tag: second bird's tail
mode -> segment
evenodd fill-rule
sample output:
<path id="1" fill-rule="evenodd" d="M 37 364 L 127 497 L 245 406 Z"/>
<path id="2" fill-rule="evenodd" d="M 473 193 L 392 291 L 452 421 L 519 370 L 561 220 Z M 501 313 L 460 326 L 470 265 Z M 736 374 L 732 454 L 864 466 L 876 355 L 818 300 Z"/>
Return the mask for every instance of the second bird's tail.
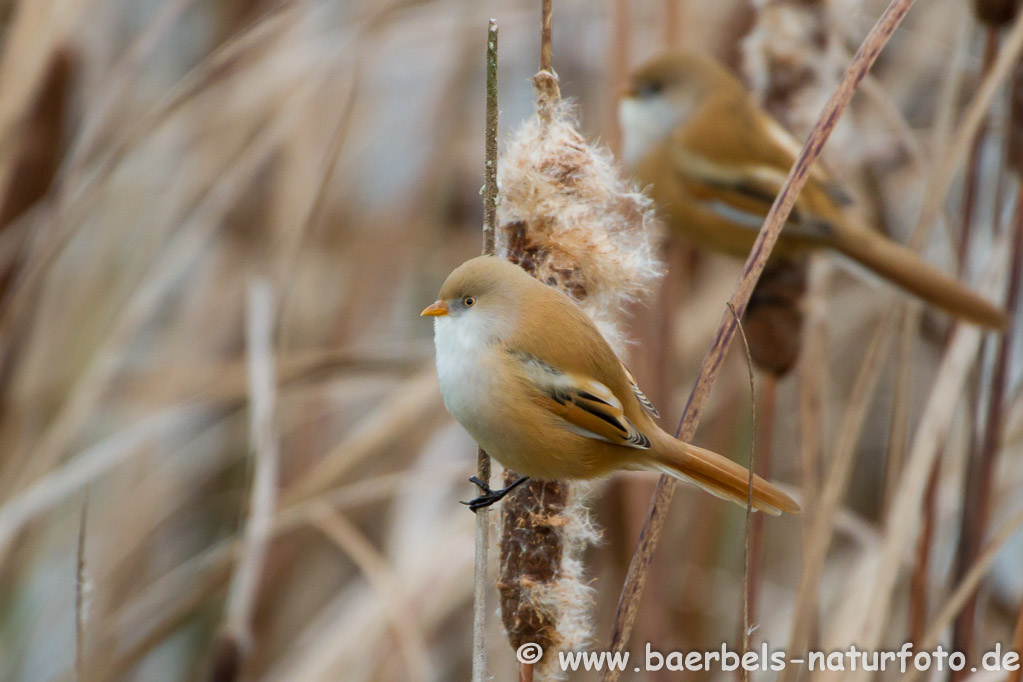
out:
<path id="1" fill-rule="evenodd" d="M 832 243 L 841 252 L 886 279 L 924 300 L 945 310 L 954 315 L 984 327 L 994 329 L 1004 329 L 1008 323 L 1007 313 L 961 283 L 925 261 L 912 250 L 873 231 L 845 226 L 835 226 Z"/>

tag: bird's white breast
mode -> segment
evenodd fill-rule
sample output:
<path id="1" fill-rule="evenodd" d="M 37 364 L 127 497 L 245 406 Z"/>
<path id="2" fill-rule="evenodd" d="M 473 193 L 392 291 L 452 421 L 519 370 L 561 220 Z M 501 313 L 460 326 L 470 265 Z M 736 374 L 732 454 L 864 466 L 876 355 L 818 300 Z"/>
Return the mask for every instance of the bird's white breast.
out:
<path id="1" fill-rule="evenodd" d="M 443 317 L 435 320 L 436 363 L 440 387 L 446 408 L 471 434 L 479 438 L 478 430 L 484 428 L 487 404 L 492 404 L 498 378 L 493 355 L 496 351 L 486 341 L 486 329 L 474 319 L 457 319 Z"/>
<path id="2" fill-rule="evenodd" d="M 623 141 L 622 158 L 629 167 L 634 166 L 656 145 L 660 143 L 672 130 L 676 124 L 679 114 L 664 98 L 649 99 L 625 98 L 619 102 L 618 113 L 623 133 Z"/>
<path id="3" fill-rule="evenodd" d="M 628 167 L 633 167 L 643 159 L 650 151 L 665 140 L 675 128 L 688 122 L 699 111 L 700 99 L 691 92 L 680 92 L 670 96 L 644 97 L 626 97 L 619 101 L 618 114 L 623 136 L 622 157 Z"/>

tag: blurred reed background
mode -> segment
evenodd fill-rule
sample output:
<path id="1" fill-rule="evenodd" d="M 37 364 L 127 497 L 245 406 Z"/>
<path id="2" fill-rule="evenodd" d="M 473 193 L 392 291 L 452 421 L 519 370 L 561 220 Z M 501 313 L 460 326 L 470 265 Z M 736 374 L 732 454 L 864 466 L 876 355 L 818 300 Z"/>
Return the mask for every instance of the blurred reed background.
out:
<path id="1" fill-rule="evenodd" d="M 0 6 L 0 680 L 467 680 L 472 622 L 473 515 L 456 501 L 470 497 L 475 445 L 444 411 L 432 368 L 432 325 L 416 317 L 451 268 L 480 250 L 486 19 L 500 22 L 501 139 L 533 111 L 529 77 L 537 68 L 539 7 L 536 1 L 6 0 Z M 813 513 L 765 522 L 753 645 L 789 643 L 797 604 L 809 605 L 806 644 L 848 647 L 866 604 L 877 604 L 877 566 L 893 570 L 894 590 L 873 643 L 889 648 L 925 634 L 954 589 L 967 457 L 985 433 L 995 348 L 987 342 L 954 407 L 934 488 L 930 553 L 913 580 L 923 519 L 911 517 L 895 559 L 884 554 L 884 517 L 905 491 L 898 483 L 943 359 L 947 318 L 926 310 L 921 324 L 884 325 L 874 391 L 853 392 L 869 344 L 895 296 L 822 260 L 811 271 L 809 369 L 780 380 L 774 400 L 772 477 L 802 499 L 832 472 L 832 459 L 848 451 L 853 467 L 832 528 L 817 529 Z M 964 0 L 932 0 L 911 11 L 824 153 L 870 216 L 904 242 L 930 201 L 936 226 L 925 252 L 950 270 L 963 212 L 963 163 L 948 191 L 933 189 L 980 82 L 987 33 Z M 606 3 L 557 0 L 553 60 L 564 95 L 577 101 L 583 133 L 615 145 L 614 101 L 629 68 L 670 43 L 711 51 L 760 84 L 778 62 L 754 57 L 800 45 L 799 26 L 783 16 L 771 25 L 761 3 L 664 0 Z M 739 648 L 744 511 L 688 487 L 677 495 L 632 638 L 632 651 Z M 674 245 L 665 252 L 671 270 L 654 302 L 632 309 L 630 365 L 669 425 L 677 418 L 741 263 Z M 591 499 L 604 540 L 587 551 L 598 650 L 604 647 L 623 577 L 655 482 L 649 474 L 612 479 Z M 970 178 L 977 177 L 966 277 L 979 273 L 1012 220 L 1017 191 L 1002 146 L 1012 124 L 1005 86 L 992 105 Z M 785 2 L 816 15 L 827 58 L 818 91 L 794 101 L 789 125 L 803 135 L 883 2 Z M 980 589 L 972 647 L 979 653 L 1011 639 L 1023 596 L 1023 535 L 1015 532 Z M 1023 505 L 1019 348 L 1010 357 L 985 541 Z M 733 348 L 696 442 L 746 462 L 752 437 L 745 357 Z M 515 679 L 515 658 L 492 616 L 488 661 L 496 680 Z M 808 547 L 830 538 L 818 585 L 799 587 Z M 800 400 L 809 373 L 820 404 Z"/>

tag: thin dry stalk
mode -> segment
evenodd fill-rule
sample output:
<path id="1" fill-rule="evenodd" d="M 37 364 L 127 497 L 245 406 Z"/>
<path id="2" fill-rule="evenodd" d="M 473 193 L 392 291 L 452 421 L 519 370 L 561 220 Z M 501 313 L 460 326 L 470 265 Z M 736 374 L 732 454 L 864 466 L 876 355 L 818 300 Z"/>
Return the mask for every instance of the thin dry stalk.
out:
<path id="1" fill-rule="evenodd" d="M 1003 415 L 1007 356 L 1006 342 L 1011 344 L 1013 325 L 999 338 L 989 394 L 988 416 L 979 450 L 973 446 L 975 439 L 971 438 L 971 456 L 968 464 L 954 573 L 955 579 L 960 579 L 980 551 L 990 509 L 991 480 L 994 458 L 999 445 Z M 959 266 L 961 271 L 968 254 L 975 196 L 980 180 L 980 157 L 987 126 L 986 119 L 978 130 L 970 156 L 963 210 L 963 222 L 959 245 Z M 975 636 L 976 594 L 973 594 L 956 620 L 953 637 L 953 649 L 972 655 Z M 998 45 L 998 28 L 990 23 L 986 27 L 983 72 L 990 70 Z M 969 411 L 972 415 L 977 412 L 981 392 L 976 388 L 979 378 L 979 371 L 972 376 L 973 388 L 969 393 L 973 406 Z M 1010 276 L 1008 309 L 1013 311 L 1015 302 L 1012 298 L 1017 288 L 1014 278 L 1018 277 L 1017 263 L 1013 262 Z M 1017 204 L 1016 222 L 1023 220 L 1022 208 Z M 1019 86 L 1017 65 L 1013 85 L 1015 91 Z M 1010 129 L 1023 125 L 1023 121 L 1010 121 Z M 963 675 L 961 670 L 953 674 L 953 679 L 962 679 Z M 980 429 L 979 418 L 974 421 L 974 429 Z M 986 7 L 989 3 L 980 3 L 974 7 Z M 996 194 L 996 215 L 1000 203 Z"/>
<path id="2" fill-rule="evenodd" d="M 271 283 L 257 278 L 249 284 L 246 334 L 249 359 L 250 421 L 250 439 L 253 456 L 253 477 L 249 510 L 237 565 L 228 594 L 223 631 L 225 641 L 231 643 L 238 656 L 237 666 L 243 665 L 252 637 L 252 619 L 264 566 L 270 543 L 277 499 L 279 456 L 279 442 L 276 425 L 276 394 L 273 346 L 274 295 Z"/>
<path id="3" fill-rule="evenodd" d="M 751 293 L 813 164 L 819 156 L 824 144 L 859 84 L 913 3 L 913 0 L 893 0 L 868 34 L 825 107 L 772 206 L 747 260 L 730 302 L 740 315 L 745 309 Z M 670 477 L 662 476 L 659 481 L 641 537 L 633 557 L 617 608 L 609 649 L 620 652 L 624 649 L 631 633 L 650 562 L 676 485 Z M 728 346 L 736 330 L 736 324 L 729 312 L 722 316 L 713 344 L 703 363 L 687 407 L 674 434 L 686 441 L 693 437 Z M 619 671 L 606 671 L 602 679 L 609 681 L 618 680 Z"/>
<path id="4" fill-rule="evenodd" d="M 755 473 L 768 481 L 771 473 L 772 440 L 773 442 L 778 377 L 767 372 L 763 377 L 760 396 L 761 414 L 759 425 L 754 412 L 753 427 L 750 438 L 759 444 L 755 451 L 759 453 L 756 463 L 758 468 L 753 470 L 754 463 L 751 456 L 751 476 Z M 763 549 L 764 515 L 756 515 L 748 519 L 749 544 L 747 551 L 746 569 L 748 574 L 745 583 L 746 587 L 747 617 L 750 621 L 756 621 L 760 582 L 763 569 Z M 750 623 L 746 623 L 747 631 Z"/>
<path id="5" fill-rule="evenodd" d="M 966 567 L 974 563 L 981 547 L 991 513 L 993 481 L 996 455 L 1000 451 L 1005 422 L 1005 407 L 1006 393 L 1011 371 L 1010 355 L 1017 332 L 1017 325 L 1010 325 L 1006 332 L 998 338 L 992 374 L 983 439 L 976 467 L 971 470 L 969 478 L 974 479 L 973 485 L 968 485 L 963 504 L 960 553 L 957 558 L 963 568 L 956 573 L 960 578 Z M 1006 301 L 1006 310 L 1017 310 L 1021 277 L 1023 273 L 1023 183 L 1021 183 L 1017 200 L 1012 241 L 1012 256 Z M 976 589 L 971 595 L 957 619 L 955 646 L 958 651 L 969 652 L 973 650 L 974 630 L 978 597 Z"/>
<path id="6" fill-rule="evenodd" d="M 123 52 L 103 82 L 103 90 L 96 99 L 96 103 L 87 110 L 81 128 L 68 155 L 67 174 L 73 176 L 80 172 L 81 164 L 95 154 L 101 137 L 109 131 L 113 118 L 131 85 L 136 84 L 141 69 L 151 56 L 154 50 L 161 44 L 161 40 L 182 14 L 193 4 L 196 0 L 173 0 L 163 4 L 155 16 Z"/>
<path id="7" fill-rule="evenodd" d="M 331 486 L 354 465 L 398 440 L 423 421 L 441 413 L 443 408 L 437 404 L 438 379 L 435 368 L 431 366 L 420 370 L 400 384 L 366 416 L 359 423 L 354 429 L 325 456 L 305 473 L 283 493 L 281 505 L 287 507 L 320 493 Z"/>
<path id="8" fill-rule="evenodd" d="M 484 208 L 483 243 L 482 255 L 493 255 L 495 248 L 496 214 L 498 197 L 497 174 L 498 143 L 497 136 L 499 119 L 498 98 L 498 28 L 495 20 L 491 19 L 488 26 L 488 34 L 486 58 L 486 99 L 485 122 L 485 156 L 483 202 Z"/>
<path id="9" fill-rule="evenodd" d="M 486 89 L 484 191 L 483 255 L 493 255 L 495 250 L 497 194 L 497 164 L 498 146 L 497 139 L 498 117 L 498 65 L 497 61 L 498 31 L 496 21 L 492 18 L 489 22 L 486 57 Z M 489 545 L 489 507 L 477 510 L 475 541 L 472 682 L 482 682 L 486 677 L 486 586 Z M 477 449 L 477 476 L 488 488 L 491 480 L 491 459 L 481 447 Z"/>
<path id="10" fill-rule="evenodd" d="M 913 352 L 916 347 L 916 338 L 919 318 L 911 308 L 904 308 L 899 321 L 896 357 L 896 366 L 891 415 L 889 426 L 888 444 L 885 463 L 884 484 L 882 499 L 882 509 L 887 510 L 896 491 L 895 484 L 901 471 L 910 427 L 910 408 L 912 396 L 913 365 L 912 367 Z"/>
<path id="11" fill-rule="evenodd" d="M 620 154 L 621 130 L 617 115 L 617 102 L 620 92 L 626 85 L 629 73 L 630 35 L 631 28 L 630 17 L 630 3 L 626 0 L 614 0 L 613 5 L 610 41 L 611 47 L 611 68 L 610 87 L 607 88 L 609 120 L 608 145 L 614 154 Z"/>
<path id="12" fill-rule="evenodd" d="M 820 463 L 824 448 L 823 402 L 826 389 L 828 365 L 827 361 L 828 327 L 825 292 L 831 266 L 825 259 L 814 259 L 809 266 L 806 302 L 806 316 L 804 348 L 798 365 L 800 454 L 802 468 L 803 498 L 801 505 L 806 519 L 812 519 L 816 517 L 817 493 L 821 482 Z M 804 520 L 804 543 L 810 543 L 811 522 Z"/>
<path id="13" fill-rule="evenodd" d="M 1012 650 L 1018 652 L 1023 651 L 1023 601 L 1021 603 L 1015 627 L 1012 646 Z M 1023 677 L 1023 665 L 1015 670 L 1010 672 L 1005 682 L 1020 682 Z"/>
<path id="14" fill-rule="evenodd" d="M 541 31 L 540 62 L 539 67 L 541 71 L 545 71 L 553 73 L 552 64 L 552 38 L 553 0 L 542 0 L 541 9 Z"/>
<path id="15" fill-rule="evenodd" d="M 814 516 L 806 533 L 807 545 L 803 559 L 803 565 L 797 590 L 789 649 L 795 652 L 802 652 L 809 642 L 810 634 L 816 623 L 819 583 L 833 535 L 835 518 L 848 485 L 854 462 L 857 444 L 878 384 L 891 340 L 891 330 L 899 307 L 881 306 L 890 309 L 879 323 L 871 339 L 850 393 L 847 407 L 835 438 L 836 446 L 823 490 L 813 506 Z M 789 667 L 779 676 L 780 680 L 790 679 L 795 670 Z"/>
<path id="16" fill-rule="evenodd" d="M 909 240 L 910 247 L 918 249 L 925 243 L 931 229 L 941 212 L 951 186 L 957 175 L 960 163 L 972 147 L 974 137 L 984 121 L 1000 87 L 1010 75 L 1023 49 L 1023 12 L 1016 19 L 1011 31 L 1006 35 L 994 63 L 975 93 L 936 171 L 933 182 L 928 183 L 928 191 L 924 198 L 918 222 Z"/>
<path id="17" fill-rule="evenodd" d="M 125 304 L 111 330 L 79 377 L 60 409 L 34 447 L 25 467 L 9 484 L 13 488 L 20 487 L 60 459 L 101 398 L 119 367 L 119 359 L 125 347 L 168 294 L 188 264 L 194 260 L 215 233 L 220 218 L 236 198 L 248 187 L 261 165 L 279 145 L 282 136 L 294 127 L 294 122 L 303 111 L 303 104 L 314 91 L 315 78 L 287 103 L 285 109 L 245 147 L 230 169 L 201 200 L 178 230 L 166 253 L 143 282 L 132 292 L 130 300 Z"/>
<path id="18" fill-rule="evenodd" d="M 933 533 L 936 526 L 936 506 L 941 454 L 931 472 L 923 499 L 922 522 L 911 579 L 909 601 L 910 641 L 919 642 L 926 626 L 928 593 L 930 588 L 930 565 Z M 931 158 L 950 158 L 949 141 L 952 136 L 954 104 L 960 89 L 968 41 L 968 21 L 958 21 L 959 30 L 956 52 L 942 84 L 931 144 L 933 151 Z M 936 165 L 926 183 L 924 205 L 914 236 L 917 244 L 922 244 L 927 233 L 945 198 L 938 198 L 934 188 L 938 187 L 940 171 Z M 903 322 L 903 336 L 898 359 L 899 375 L 909 372 L 909 354 L 913 345 L 906 337 L 919 326 L 919 312 L 915 309 L 907 309 Z M 895 488 L 895 479 L 887 476 L 901 474 L 907 445 L 903 445 L 897 455 L 890 459 L 886 474 L 887 488 Z M 892 497 L 886 497 L 885 514 L 889 510 Z M 899 436 L 893 427 L 891 443 Z M 906 443 L 908 434 L 900 439 L 898 443 Z M 949 328 L 949 338 L 953 329 Z"/>
<path id="19" fill-rule="evenodd" d="M 988 126 L 988 116 L 985 115 L 978 126 L 967 157 L 960 221 L 960 231 L 955 255 L 956 269 L 961 275 L 968 260 L 977 197 L 981 180 L 981 162 Z M 981 539 L 971 533 L 977 521 L 972 499 L 975 490 L 969 483 L 977 481 L 977 457 L 971 457 L 968 465 L 967 488 L 964 499 L 958 554 L 954 572 L 956 579 L 960 578 L 980 550 Z M 911 593 L 915 597 L 910 601 L 911 627 L 914 619 L 919 622 L 927 613 L 926 590 L 930 581 L 928 568 L 932 544 L 930 538 L 922 537 L 918 540 L 917 583 Z M 963 612 L 957 620 L 953 640 L 954 650 L 972 652 L 973 628 L 972 608 Z M 997 53 L 998 41 L 998 30 L 988 25 L 985 34 L 984 51 L 981 74 L 986 76 L 990 71 Z M 924 495 L 925 513 L 929 516 L 923 522 L 922 531 L 932 532 L 934 527 L 933 516 L 936 512 L 936 490 L 928 490 Z M 937 488 L 943 451 L 938 452 L 928 484 Z M 981 393 L 975 388 L 980 377 L 975 373 L 970 379 L 973 389 L 969 391 L 974 408 L 968 411 L 973 414 Z M 906 325 L 912 325 L 917 316 L 911 315 Z M 953 679 L 962 679 L 962 674 L 955 673 Z M 975 450 L 972 437 L 970 451 Z M 916 597 L 922 599 L 920 603 L 915 602 Z M 947 344 L 952 331 L 945 339 Z M 974 428 L 980 427 L 974 422 Z"/>
<path id="20" fill-rule="evenodd" d="M 756 457 L 757 430 L 755 381 L 752 356 L 746 334 L 740 319 L 734 308 L 729 303 L 729 309 L 735 318 L 746 355 L 750 391 L 751 425 L 749 472 L 745 523 L 743 580 L 744 590 L 742 623 L 743 627 L 741 637 L 743 658 L 750 649 L 749 642 L 751 631 L 751 606 L 753 589 L 751 575 L 751 532 L 753 521 L 753 507 L 752 507 Z M 748 682 L 749 670 L 742 666 L 739 679 Z"/>
<path id="21" fill-rule="evenodd" d="M 928 480 L 922 500 L 922 521 L 919 535 L 917 539 L 913 570 L 911 575 L 909 607 L 909 641 L 919 643 L 923 636 L 927 621 L 929 606 L 928 597 L 931 586 L 930 567 L 936 525 L 938 487 L 940 482 L 942 453 L 938 452 Z M 890 504 L 884 508 L 887 515 Z"/>
<path id="22" fill-rule="evenodd" d="M 406 679 L 416 682 L 434 679 L 433 666 L 429 657 L 422 628 L 417 621 L 412 601 L 400 579 L 384 557 L 352 522 L 325 503 L 320 501 L 312 510 L 312 523 L 337 545 L 356 565 L 380 601 L 396 640 L 398 652 L 405 666 Z"/>
<path id="23" fill-rule="evenodd" d="M 967 375 L 974 362 L 983 332 L 971 325 L 957 325 L 952 341 L 932 384 L 927 405 L 920 421 L 899 487 L 900 492 L 885 519 L 885 531 L 879 558 L 873 554 L 866 560 L 871 562 L 873 592 L 865 602 L 863 594 L 850 594 L 845 602 L 855 602 L 863 608 L 849 608 L 858 614 L 842 621 L 835 636 L 836 641 L 855 641 L 866 650 L 876 647 L 885 630 L 885 624 L 890 618 L 889 606 L 904 551 L 919 526 L 920 505 L 929 473 L 938 448 L 946 439 L 952 423 L 952 417 Z M 992 247 L 992 256 L 984 269 L 985 275 L 977 288 L 983 295 L 991 297 L 1000 287 L 1006 274 L 1007 240 L 1001 236 Z"/>
<path id="24" fill-rule="evenodd" d="M 87 521 L 88 515 L 88 491 L 83 497 L 80 513 L 76 555 L 75 600 L 75 671 L 77 682 L 83 682 L 88 679 L 85 652 L 86 639 L 85 632 L 87 613 L 88 586 L 86 570 L 85 549 Z"/>
<path id="25" fill-rule="evenodd" d="M 43 227 L 39 222 L 18 220 L 46 197 L 55 181 L 62 158 L 62 144 L 76 69 L 75 57 L 69 49 L 63 48 L 51 55 L 44 78 L 20 125 L 16 149 L 12 155 L 11 168 L 0 196 L 0 234 L 5 237 L 4 262 L 0 263 L 0 311 L 5 310 L 10 299 L 11 291 L 27 261 L 26 256 L 33 232 Z M 0 405 L 5 400 L 31 326 L 26 324 L 12 331 L 0 360 Z"/>
<path id="26" fill-rule="evenodd" d="M 1000 526 L 970 569 L 958 584 L 928 629 L 915 649 L 919 651 L 930 651 L 940 642 L 943 634 L 992 566 L 1002 547 L 1023 525 L 1023 510 L 1022 509 Z M 919 677 L 921 670 L 911 667 L 904 677 L 905 682 L 912 682 Z"/>
<path id="27" fill-rule="evenodd" d="M 176 406 L 156 413 L 86 449 L 0 505 L 0 558 L 4 555 L 14 537 L 33 519 L 49 510 L 117 466 L 134 457 L 141 456 L 147 452 L 146 445 L 193 426 L 201 420 L 201 411 L 193 406 Z"/>

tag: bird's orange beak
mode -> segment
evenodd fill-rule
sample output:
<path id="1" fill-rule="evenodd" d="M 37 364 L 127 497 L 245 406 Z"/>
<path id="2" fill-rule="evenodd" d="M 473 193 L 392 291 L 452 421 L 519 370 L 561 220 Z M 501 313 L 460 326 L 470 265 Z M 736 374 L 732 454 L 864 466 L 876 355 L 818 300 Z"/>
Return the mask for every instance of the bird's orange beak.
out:
<path id="1" fill-rule="evenodd" d="M 424 309 L 420 314 L 420 316 L 432 316 L 437 317 L 449 315 L 449 309 L 446 302 L 438 300 Z"/>

